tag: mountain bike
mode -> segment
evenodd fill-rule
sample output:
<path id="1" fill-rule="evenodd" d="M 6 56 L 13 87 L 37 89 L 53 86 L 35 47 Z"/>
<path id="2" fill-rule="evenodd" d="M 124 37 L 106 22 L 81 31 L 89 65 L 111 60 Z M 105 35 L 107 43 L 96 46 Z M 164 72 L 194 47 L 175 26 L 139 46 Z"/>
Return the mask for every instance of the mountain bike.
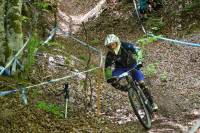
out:
<path id="1" fill-rule="evenodd" d="M 140 122 L 144 128 L 149 129 L 151 128 L 151 121 L 153 114 L 153 110 L 149 101 L 144 94 L 142 89 L 139 85 L 139 84 L 136 80 L 132 79 L 131 74 L 134 72 L 135 68 L 132 68 L 132 69 L 126 72 L 125 72 L 118 76 L 113 77 L 114 80 L 115 78 L 115 82 L 119 83 L 124 89 L 124 91 L 128 91 L 128 97 L 131 105 L 135 114 Z"/>

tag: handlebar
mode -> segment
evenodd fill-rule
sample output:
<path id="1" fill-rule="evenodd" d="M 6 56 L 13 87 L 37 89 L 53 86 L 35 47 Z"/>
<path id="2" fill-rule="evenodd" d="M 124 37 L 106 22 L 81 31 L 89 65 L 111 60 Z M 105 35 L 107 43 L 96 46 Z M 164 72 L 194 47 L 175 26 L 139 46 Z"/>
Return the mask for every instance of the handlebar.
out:
<path id="1" fill-rule="evenodd" d="M 117 76 L 114 76 L 107 80 L 109 82 L 107 83 L 112 82 L 114 82 L 112 81 L 117 82 L 123 78 L 128 77 L 126 76 L 130 75 L 131 72 L 135 70 L 136 70 L 137 67 L 134 67 L 129 70 L 125 72 L 124 72 L 121 74 Z"/>
<path id="2" fill-rule="evenodd" d="M 137 67 L 133 67 L 135 68 L 132 68 L 129 70 L 125 72 L 124 72 L 121 74 L 117 76 L 113 76 L 113 77 L 118 78 L 119 78 L 119 79 L 127 76 L 130 75 L 131 72 L 136 70 Z"/>
<path id="3" fill-rule="evenodd" d="M 122 73 L 122 74 L 118 76 L 118 78 L 122 78 L 128 76 L 129 74 L 129 72 L 126 72 Z"/>

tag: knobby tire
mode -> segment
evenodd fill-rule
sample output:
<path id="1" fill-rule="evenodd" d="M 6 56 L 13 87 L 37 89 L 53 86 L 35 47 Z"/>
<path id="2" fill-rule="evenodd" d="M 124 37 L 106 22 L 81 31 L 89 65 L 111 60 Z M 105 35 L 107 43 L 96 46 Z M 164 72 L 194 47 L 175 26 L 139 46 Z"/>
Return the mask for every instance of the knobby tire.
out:
<path id="1" fill-rule="evenodd" d="M 141 124 L 142 124 L 144 128 L 149 129 L 151 128 L 151 115 L 148 110 L 144 102 L 145 102 L 143 97 L 144 95 L 141 89 L 138 86 L 136 89 L 132 87 L 131 87 L 128 92 L 128 94 L 129 100 L 134 111 Z M 142 106 L 143 111 L 144 109 L 145 116 L 143 117 L 141 116 L 138 108 L 136 103 L 137 101 L 140 105 L 140 109 Z M 135 99 L 133 99 L 133 96 L 135 96 Z M 145 119 L 142 118 L 146 117 L 145 118 Z"/>

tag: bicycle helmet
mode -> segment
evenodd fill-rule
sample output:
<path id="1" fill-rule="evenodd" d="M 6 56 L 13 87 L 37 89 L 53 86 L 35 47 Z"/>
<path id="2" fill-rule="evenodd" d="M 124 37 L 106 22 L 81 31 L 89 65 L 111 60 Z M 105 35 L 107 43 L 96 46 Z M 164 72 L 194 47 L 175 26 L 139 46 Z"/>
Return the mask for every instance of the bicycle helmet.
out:
<path id="1" fill-rule="evenodd" d="M 105 39 L 104 45 L 107 46 L 108 46 L 113 43 L 117 43 L 117 45 L 116 49 L 114 49 L 115 54 L 117 54 L 119 51 L 121 45 L 121 41 L 120 40 L 117 36 L 113 34 L 111 34 L 107 35 L 107 37 Z"/>
<path id="2" fill-rule="evenodd" d="M 120 40 L 117 36 L 113 34 L 111 34 L 107 35 L 107 37 L 105 39 L 104 45 L 107 46 L 111 44 L 116 42 L 119 46 L 121 44 Z"/>

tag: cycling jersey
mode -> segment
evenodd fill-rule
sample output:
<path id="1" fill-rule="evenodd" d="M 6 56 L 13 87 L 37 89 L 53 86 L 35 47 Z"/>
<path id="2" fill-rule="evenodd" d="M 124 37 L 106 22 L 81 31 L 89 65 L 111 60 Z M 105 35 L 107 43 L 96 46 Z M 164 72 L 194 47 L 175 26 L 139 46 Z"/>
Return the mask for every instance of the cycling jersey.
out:
<path id="1" fill-rule="evenodd" d="M 116 54 L 113 52 L 109 51 L 106 56 L 105 67 L 105 73 L 106 79 L 111 77 L 112 75 L 112 70 L 120 68 L 131 68 L 132 66 L 137 64 L 137 60 L 141 60 L 142 58 L 142 53 L 140 49 L 133 44 L 125 42 L 121 42 L 120 50 L 119 50 L 118 54 Z M 136 56 L 133 56 L 134 55 Z"/>

